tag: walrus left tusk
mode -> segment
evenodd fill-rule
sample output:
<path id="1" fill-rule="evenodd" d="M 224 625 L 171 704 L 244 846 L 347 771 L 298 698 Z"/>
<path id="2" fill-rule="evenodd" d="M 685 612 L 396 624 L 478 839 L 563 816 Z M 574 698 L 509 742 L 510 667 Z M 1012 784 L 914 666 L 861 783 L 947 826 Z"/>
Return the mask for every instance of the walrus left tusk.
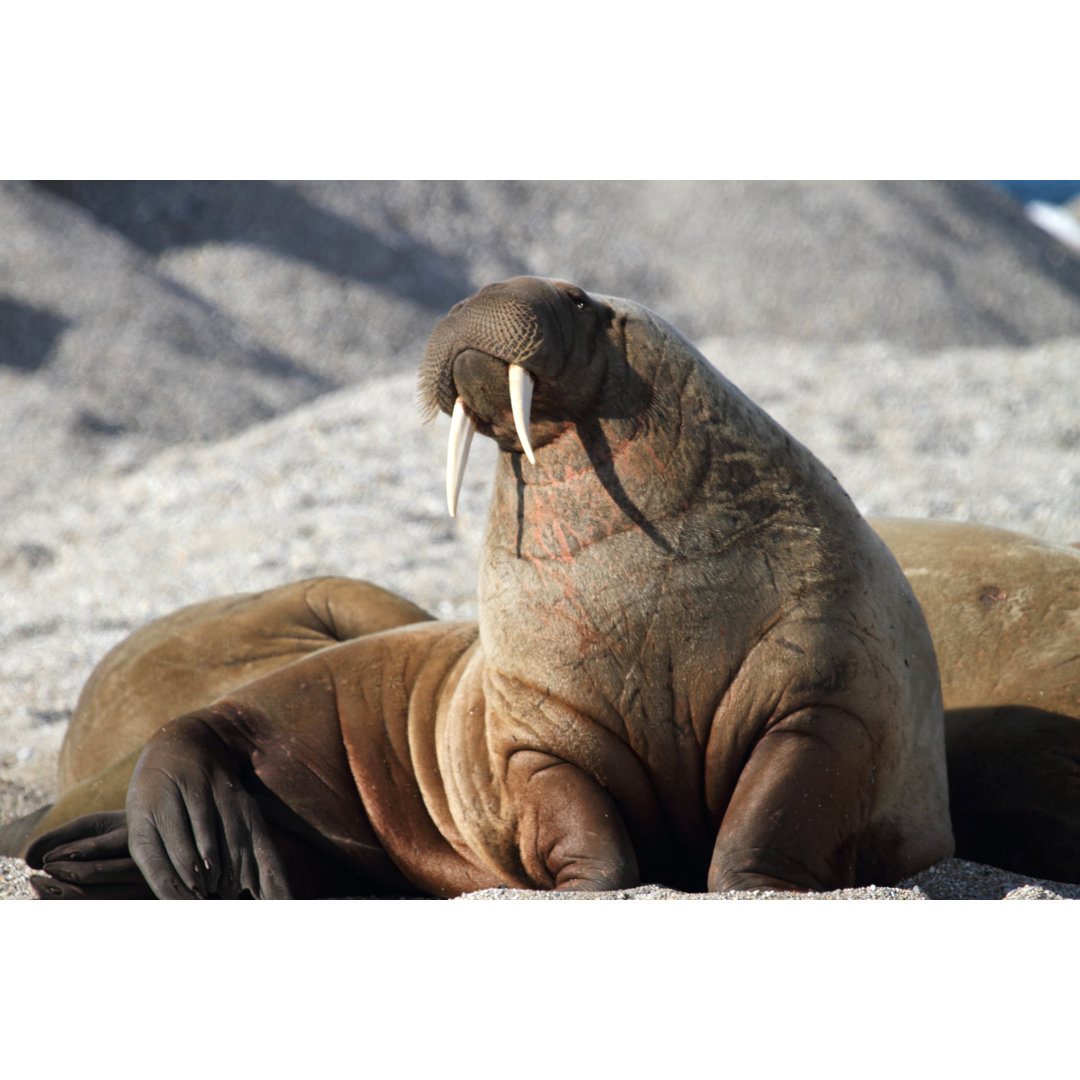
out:
<path id="1" fill-rule="evenodd" d="M 514 364 L 509 367 L 509 390 L 511 406 L 516 430 L 524 452 L 530 463 L 535 464 L 535 458 L 531 444 L 529 432 L 529 421 L 531 414 L 531 403 L 533 391 L 533 378 L 521 365 Z"/>
<path id="2" fill-rule="evenodd" d="M 447 456 L 446 488 L 448 508 L 451 517 L 455 517 L 458 498 L 463 478 L 472 439 L 475 432 L 475 425 L 466 412 L 462 399 L 457 397 L 452 414 Z"/>

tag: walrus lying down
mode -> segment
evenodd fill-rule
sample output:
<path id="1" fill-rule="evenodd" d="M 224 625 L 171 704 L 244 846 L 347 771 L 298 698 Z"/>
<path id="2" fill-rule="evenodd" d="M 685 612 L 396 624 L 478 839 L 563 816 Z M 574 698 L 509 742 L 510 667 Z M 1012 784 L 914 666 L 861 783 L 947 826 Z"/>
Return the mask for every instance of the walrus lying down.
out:
<path id="1" fill-rule="evenodd" d="M 442 897 L 502 883 L 533 888 L 610 889 L 652 880 L 685 889 L 819 889 L 896 881 L 952 853 L 939 677 L 924 616 L 895 560 L 816 459 L 707 364 L 675 330 L 641 306 L 539 279 L 517 279 L 485 289 L 455 307 L 432 334 L 421 376 L 423 401 L 452 415 L 448 494 L 453 508 L 469 438 L 476 429 L 501 447 L 480 575 L 480 623 L 440 623 L 375 587 L 332 579 L 186 609 L 136 633 L 103 661 L 82 695 L 62 753 L 64 794 L 52 809 L 6 828 L 8 849 L 35 835 L 26 858 L 53 876 L 38 881 L 43 895 L 255 896 L 430 893 Z"/>

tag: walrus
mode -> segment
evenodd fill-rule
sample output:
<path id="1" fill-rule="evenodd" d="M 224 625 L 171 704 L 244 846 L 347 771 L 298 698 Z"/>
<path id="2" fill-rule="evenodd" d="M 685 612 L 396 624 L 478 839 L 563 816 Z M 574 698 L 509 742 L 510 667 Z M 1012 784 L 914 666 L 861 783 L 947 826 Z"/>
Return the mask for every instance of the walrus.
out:
<path id="1" fill-rule="evenodd" d="M 653 881 L 685 889 L 828 890 L 860 883 L 892 883 L 952 853 L 940 684 L 926 620 L 896 561 L 822 463 L 711 367 L 677 330 L 640 305 L 552 280 L 520 278 L 487 287 L 455 306 L 433 331 L 419 378 L 425 406 L 452 415 L 447 492 L 452 511 L 469 438 L 477 430 L 500 448 L 479 574 L 479 623 L 410 622 L 319 649 L 163 723 L 112 769 L 131 773 L 122 808 L 62 797 L 26 854 L 59 895 L 120 895 L 139 888 L 164 898 L 419 893 L 444 896 L 501 884 L 525 888 L 607 890 Z"/>
<path id="2" fill-rule="evenodd" d="M 1072 545 L 1050 543 L 1007 530 L 962 523 L 880 519 L 871 522 L 898 559 L 926 615 L 936 650 L 944 697 L 951 815 L 958 856 L 1039 878 L 1080 883 L 1080 552 Z"/>

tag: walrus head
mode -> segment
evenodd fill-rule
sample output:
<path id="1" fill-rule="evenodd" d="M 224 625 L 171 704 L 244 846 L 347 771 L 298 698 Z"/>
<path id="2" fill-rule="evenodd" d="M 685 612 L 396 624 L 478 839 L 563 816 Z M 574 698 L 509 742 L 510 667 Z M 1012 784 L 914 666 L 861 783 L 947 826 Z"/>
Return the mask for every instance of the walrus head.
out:
<path id="1" fill-rule="evenodd" d="M 429 417 L 439 409 L 452 416 L 447 466 L 447 498 L 453 516 L 471 440 L 475 430 L 494 439 L 504 450 L 521 453 L 535 465 L 537 450 L 553 442 L 583 416 L 629 417 L 640 409 L 644 385 L 627 366 L 621 334 L 625 320 L 605 298 L 598 298 L 567 282 L 521 277 L 488 286 L 454 306 L 431 334 L 420 373 L 420 404 Z"/>

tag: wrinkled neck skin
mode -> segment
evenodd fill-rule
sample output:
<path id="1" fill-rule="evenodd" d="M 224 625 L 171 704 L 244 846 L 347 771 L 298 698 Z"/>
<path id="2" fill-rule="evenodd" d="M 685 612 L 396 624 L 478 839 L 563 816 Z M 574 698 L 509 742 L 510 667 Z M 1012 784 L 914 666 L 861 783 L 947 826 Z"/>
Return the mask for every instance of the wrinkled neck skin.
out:
<path id="1" fill-rule="evenodd" d="M 499 455 L 486 538 L 487 548 L 511 549 L 514 559 L 569 561 L 590 547 L 626 531 L 639 530 L 662 552 L 671 553 L 671 542 L 663 536 L 663 521 L 683 513 L 708 470 L 710 448 L 700 443 L 700 418 L 710 405 L 698 382 L 699 372 L 687 359 L 688 342 L 646 310 L 623 307 L 598 349 L 608 353 L 602 400 L 586 416 L 568 423 L 554 442 L 540 448 L 535 466 L 518 453 L 505 451 Z M 605 408 L 607 401 L 619 401 L 619 408 Z"/>
<path id="2" fill-rule="evenodd" d="M 536 465 L 505 449 L 499 456 L 479 581 L 480 636 L 487 664 L 519 719 L 533 701 L 553 698 L 622 739 L 659 772 L 685 777 L 686 756 L 701 757 L 716 708 L 746 651 L 784 600 L 804 585 L 782 580 L 783 566 L 773 567 L 760 539 L 765 531 L 791 533 L 785 543 L 796 545 L 818 526 L 818 516 L 855 517 L 854 508 L 838 489 L 832 506 L 810 506 L 799 494 L 811 473 L 825 471 L 809 453 L 710 366 L 678 332 L 648 310 L 627 301 L 603 298 L 619 315 L 604 347 L 620 349 L 628 371 L 609 361 L 608 378 L 624 378 L 647 390 L 636 415 L 607 417 L 597 409 L 536 450 Z"/>

